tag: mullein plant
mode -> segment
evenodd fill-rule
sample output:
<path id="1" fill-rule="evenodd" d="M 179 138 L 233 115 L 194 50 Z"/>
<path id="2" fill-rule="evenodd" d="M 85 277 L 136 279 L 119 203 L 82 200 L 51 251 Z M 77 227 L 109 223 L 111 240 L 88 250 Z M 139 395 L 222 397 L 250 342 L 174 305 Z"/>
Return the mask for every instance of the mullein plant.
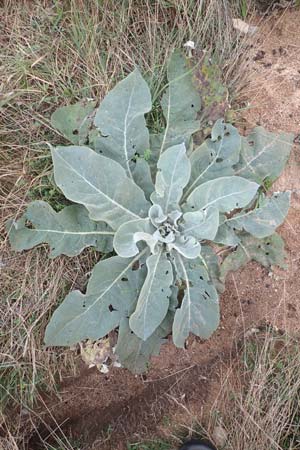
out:
<path id="1" fill-rule="evenodd" d="M 41 243 L 49 243 L 51 257 L 79 255 L 84 248 L 91 246 L 102 256 L 93 269 L 84 294 L 77 290 L 70 292 L 54 313 L 46 329 L 45 342 L 47 346 L 69 346 L 87 340 L 99 340 L 117 328 L 118 339 L 115 352 L 121 364 L 136 373 L 145 372 L 150 356 L 159 353 L 160 346 L 171 333 L 175 346 L 183 348 L 190 333 L 207 340 L 217 328 L 220 318 L 218 292 L 223 292 L 225 276 L 231 270 L 236 270 L 253 259 L 267 267 L 275 264 L 284 266 L 284 243 L 275 230 L 283 222 L 289 208 L 290 192 L 267 194 L 266 189 L 280 174 L 288 159 L 292 144 L 292 136 L 285 134 L 276 135 L 258 127 L 247 137 L 241 136 L 236 128 L 220 119 L 212 127 L 210 136 L 199 146 L 193 145 L 193 137 L 201 128 L 201 99 L 193 83 L 194 71 L 190 61 L 178 52 L 173 52 L 168 65 L 168 83 L 160 102 L 165 124 L 160 133 L 150 133 L 144 116 L 152 110 L 151 91 L 137 68 L 111 90 L 97 108 L 93 101 L 59 108 L 52 116 L 52 124 L 72 145 L 51 147 L 55 183 L 67 199 L 74 203 L 57 213 L 44 201 L 33 201 L 19 220 L 10 220 L 7 225 L 12 248 L 17 251 L 27 250 Z M 228 248 L 227 255 L 221 262 L 216 253 L 219 246 Z"/>

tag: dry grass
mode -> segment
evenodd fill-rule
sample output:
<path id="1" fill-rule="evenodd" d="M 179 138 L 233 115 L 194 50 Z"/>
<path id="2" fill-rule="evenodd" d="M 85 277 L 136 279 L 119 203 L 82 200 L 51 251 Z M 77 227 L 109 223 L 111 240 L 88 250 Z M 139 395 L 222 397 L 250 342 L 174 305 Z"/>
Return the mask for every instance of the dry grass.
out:
<path id="1" fill-rule="evenodd" d="M 299 341 L 287 335 L 281 335 L 269 329 L 265 332 L 252 337 L 245 344 L 242 356 L 238 363 L 233 365 L 223 378 L 222 383 L 222 389 L 214 407 L 217 412 L 217 423 L 225 430 L 227 435 L 226 450 L 255 450 L 259 449 L 284 450 L 295 450 L 300 449 L 300 364 Z M 212 435 L 216 421 L 213 420 L 209 427 Z"/>
<path id="2" fill-rule="evenodd" d="M 239 2 L 234 2 L 234 7 L 225 0 L 194 1 L 190 0 L 119 0 L 85 1 L 81 0 L 59 1 L 25 1 L 4 0 L 0 5 L 1 56 L 0 79 L 0 200 L 1 209 L 0 224 L 0 258 L 1 282 L 0 325 L 0 400 L 2 409 L 9 403 L 9 411 L 20 405 L 24 408 L 32 408 L 39 388 L 53 392 L 63 370 L 75 370 L 74 353 L 63 350 L 59 352 L 43 348 L 43 333 L 52 311 L 68 290 L 75 287 L 82 288 L 86 282 L 88 272 L 98 257 L 93 251 L 85 251 L 79 258 L 48 260 L 48 250 L 43 247 L 19 255 L 10 253 L 4 225 L 7 218 L 18 216 L 31 198 L 42 198 L 58 209 L 63 206 L 63 200 L 51 181 L 51 163 L 47 142 L 55 143 L 62 142 L 62 138 L 51 128 L 50 115 L 57 107 L 87 97 L 101 98 L 111 87 L 137 64 L 141 68 L 151 87 L 154 99 L 159 95 L 165 77 L 166 61 L 173 47 L 181 47 L 186 40 L 193 39 L 199 47 L 214 51 L 226 69 L 227 80 L 232 79 L 233 61 L 237 60 L 240 47 L 233 48 L 232 44 L 235 37 L 231 24 L 231 9 L 241 10 Z M 1 423 L 8 437 L 5 446 L 18 449 L 19 424 L 10 432 L 11 424 L 3 412 Z"/>

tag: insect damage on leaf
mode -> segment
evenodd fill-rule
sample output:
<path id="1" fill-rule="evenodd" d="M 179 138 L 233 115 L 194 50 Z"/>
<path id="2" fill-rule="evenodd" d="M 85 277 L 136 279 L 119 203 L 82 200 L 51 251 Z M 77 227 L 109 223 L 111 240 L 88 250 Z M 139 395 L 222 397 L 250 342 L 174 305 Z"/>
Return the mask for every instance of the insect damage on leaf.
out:
<path id="1" fill-rule="evenodd" d="M 137 68 L 107 95 L 96 110 L 94 104 L 79 104 L 61 108 L 52 116 L 52 124 L 74 145 L 53 147 L 54 180 L 66 198 L 75 203 L 57 213 L 46 203 L 41 201 L 30 203 L 21 219 L 7 222 L 7 229 L 13 250 L 26 250 L 42 243 L 49 244 L 51 258 L 61 255 L 76 256 L 90 245 L 105 255 L 114 251 L 114 255 L 101 259 L 93 269 L 84 294 L 77 290 L 71 291 L 55 311 L 46 329 L 45 342 L 47 346 L 68 346 L 85 342 L 101 342 L 112 330 L 117 329 L 118 337 L 115 353 L 122 366 L 136 373 L 146 371 L 151 355 L 158 354 L 161 346 L 172 331 L 174 345 L 183 348 L 190 332 L 207 340 L 218 327 L 220 314 L 218 292 L 223 292 L 226 273 L 242 266 L 252 259 L 266 266 L 284 263 L 284 243 L 275 231 L 287 215 L 290 197 L 289 193 L 266 194 L 266 180 L 275 180 L 283 169 L 288 158 L 292 142 L 291 135 L 273 135 L 259 126 L 247 137 L 241 137 L 236 128 L 219 118 L 212 128 L 210 137 L 194 147 L 193 136 L 200 128 L 199 111 L 216 111 L 214 104 L 201 99 L 194 84 L 195 68 L 178 52 L 174 52 L 168 64 L 168 85 L 160 100 L 166 127 L 156 136 L 148 132 L 144 115 L 151 110 L 151 91 Z M 214 250 L 219 243 L 233 249 L 221 264 Z M 90 364 L 102 364 L 107 354 L 94 355 L 95 347 L 85 355 Z M 198 80 L 208 90 L 211 77 L 203 62 Z M 222 100 L 225 94 L 221 86 L 218 94 Z"/>

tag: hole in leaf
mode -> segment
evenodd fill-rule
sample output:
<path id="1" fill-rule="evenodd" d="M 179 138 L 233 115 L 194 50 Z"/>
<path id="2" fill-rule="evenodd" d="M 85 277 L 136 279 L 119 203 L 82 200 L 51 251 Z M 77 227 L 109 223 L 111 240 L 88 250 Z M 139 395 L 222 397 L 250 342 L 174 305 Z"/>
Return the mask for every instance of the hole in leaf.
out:
<path id="1" fill-rule="evenodd" d="M 191 104 L 191 107 L 194 108 L 194 104 Z"/>
<path id="2" fill-rule="evenodd" d="M 248 141 L 248 143 L 250 146 L 254 146 L 254 141 Z"/>
<path id="3" fill-rule="evenodd" d="M 230 136 L 230 132 L 229 134 L 228 130 L 225 134 L 225 136 Z"/>
<path id="4" fill-rule="evenodd" d="M 194 209 L 195 207 L 196 206 L 191 206 L 191 209 Z"/>
<path id="5" fill-rule="evenodd" d="M 167 275 L 168 275 L 169 271 L 168 270 L 164 273 Z"/>
<path id="6" fill-rule="evenodd" d="M 270 245 L 270 242 L 267 242 L 266 244 L 267 246 Z"/>
<path id="7" fill-rule="evenodd" d="M 132 331 L 129 332 L 132 334 L 134 334 L 134 332 Z"/>
<path id="8" fill-rule="evenodd" d="M 128 281 L 128 278 L 127 277 L 123 277 L 122 276 L 121 281 Z"/>
<path id="9" fill-rule="evenodd" d="M 199 276 L 200 280 L 204 280 L 204 279 L 201 275 L 200 278 Z"/>
<path id="10" fill-rule="evenodd" d="M 264 253 L 266 254 L 267 257 L 269 254 L 269 252 Z"/>
<path id="11" fill-rule="evenodd" d="M 162 287 L 161 292 L 164 292 L 164 289 Z"/>
<path id="12" fill-rule="evenodd" d="M 116 309 L 111 305 L 110 304 L 108 308 L 110 312 L 116 311 Z"/>
<path id="13" fill-rule="evenodd" d="M 217 158 L 216 161 L 218 163 L 223 162 L 223 158 Z"/>
<path id="14" fill-rule="evenodd" d="M 239 205 L 237 201 L 236 206 L 237 208 Z"/>
<path id="15" fill-rule="evenodd" d="M 72 131 L 73 136 L 74 135 L 78 135 L 78 130 L 76 129 Z"/>

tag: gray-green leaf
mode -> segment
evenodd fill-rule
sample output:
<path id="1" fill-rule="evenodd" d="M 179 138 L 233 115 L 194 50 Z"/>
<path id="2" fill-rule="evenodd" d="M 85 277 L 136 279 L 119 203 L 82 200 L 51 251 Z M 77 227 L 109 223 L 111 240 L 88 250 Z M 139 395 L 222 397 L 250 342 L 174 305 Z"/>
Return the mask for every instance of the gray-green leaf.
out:
<path id="1" fill-rule="evenodd" d="M 264 238 L 272 234 L 278 226 L 282 224 L 288 212 L 290 201 L 290 192 L 284 192 L 280 193 L 274 193 L 271 198 L 264 197 L 257 208 L 248 212 L 243 212 L 224 221 L 226 224 L 239 230 L 243 229 L 258 238 Z"/>
<path id="2" fill-rule="evenodd" d="M 144 116 L 144 114 L 150 111 L 152 106 L 149 87 L 141 75 L 138 69 L 135 70 L 115 86 L 106 96 L 97 110 L 94 122 L 99 131 L 99 136 L 95 140 L 95 150 L 103 155 L 113 159 L 125 168 L 128 176 L 132 177 L 132 170 L 130 162 L 136 153 L 142 155 L 149 147 L 149 135 Z"/>
<path id="3" fill-rule="evenodd" d="M 219 323 L 219 308 L 218 295 L 214 286 L 208 282 L 209 277 L 201 262 L 197 261 L 186 262 L 179 256 L 178 258 L 182 279 L 185 284 L 185 291 L 183 300 L 180 308 L 176 310 L 173 325 L 173 341 L 176 346 L 182 348 L 184 347 L 185 341 L 188 337 L 190 332 L 200 337 L 205 339 L 209 338 L 216 329 Z"/>
<path id="4" fill-rule="evenodd" d="M 247 206 L 254 197 L 259 186 L 257 183 L 249 181 L 243 178 L 234 176 L 232 177 L 223 177 L 213 180 L 211 180 L 197 187 L 189 196 L 187 200 L 188 209 L 206 209 L 209 207 L 213 207 L 218 208 L 220 212 L 228 212 L 237 208 L 241 208 Z"/>
<path id="5" fill-rule="evenodd" d="M 34 201 L 28 205 L 27 209 L 22 218 L 17 221 L 9 220 L 7 227 L 12 248 L 17 251 L 27 250 L 41 243 L 48 243 L 50 247 L 50 257 L 55 257 L 62 254 L 69 256 L 75 256 L 81 253 L 83 249 L 89 246 L 95 246 L 99 251 L 108 252 L 112 250 L 112 243 L 113 231 L 104 223 L 91 221 L 89 217 L 88 212 L 83 206 L 77 205 L 67 206 L 61 211 L 57 213 L 45 201 Z M 30 228 L 25 224 L 28 220 L 34 228 Z"/>
<path id="6" fill-rule="evenodd" d="M 241 148 L 241 138 L 236 128 L 229 124 L 224 123 L 222 119 L 217 121 L 212 129 L 211 138 L 205 140 L 202 145 L 192 152 L 190 158 L 192 170 L 189 182 L 184 194 L 184 198 L 187 198 L 188 196 L 196 187 L 205 182 L 217 178 L 235 174 L 232 166 L 238 162 Z"/>
<path id="7" fill-rule="evenodd" d="M 154 332 L 161 323 L 166 315 L 169 307 L 169 298 L 171 295 L 171 291 L 170 287 L 173 281 L 172 267 L 165 254 L 161 250 L 158 254 L 149 256 L 146 262 L 148 271 L 146 279 L 139 296 L 135 312 L 131 316 L 129 321 L 130 327 L 135 334 L 140 338 L 144 340 L 148 339 Z"/>
<path id="8" fill-rule="evenodd" d="M 146 199 L 149 200 L 151 195 L 155 188 L 152 180 L 150 168 L 149 164 L 143 159 L 139 158 L 138 158 L 135 164 L 132 168 L 132 173 L 134 182 L 144 191 Z"/>
<path id="9" fill-rule="evenodd" d="M 117 231 L 114 237 L 113 245 L 116 252 L 119 256 L 124 257 L 131 257 L 136 255 L 140 251 L 136 244 L 140 241 L 145 241 L 150 248 L 152 254 L 155 252 L 155 247 L 158 241 L 153 235 L 155 229 L 148 218 L 146 219 L 139 219 L 127 222 L 120 226 Z"/>
<path id="10" fill-rule="evenodd" d="M 168 87 L 162 98 L 161 103 L 166 123 L 165 131 L 160 134 L 152 136 L 151 149 L 155 152 L 154 159 L 157 159 L 165 149 L 178 144 L 185 143 L 187 147 L 192 134 L 199 130 L 200 122 L 196 117 L 201 108 L 201 102 L 199 94 L 193 83 L 193 73 L 194 69 L 189 67 L 187 59 L 180 52 L 176 51 L 172 55 L 169 62 L 167 71 L 168 81 Z"/>
<path id="11" fill-rule="evenodd" d="M 88 132 L 92 122 L 92 114 L 95 108 L 96 102 L 81 102 L 68 106 L 61 107 L 54 112 L 51 117 L 51 125 L 55 128 L 67 139 L 73 144 L 78 145 L 83 145 L 87 143 Z"/>
<path id="12" fill-rule="evenodd" d="M 202 245 L 200 258 L 208 273 L 209 277 L 213 284 L 216 288 L 218 292 L 222 293 L 225 289 L 223 282 L 221 282 L 220 277 L 220 265 L 219 260 L 217 255 L 212 248 L 208 245 Z"/>
<path id="13" fill-rule="evenodd" d="M 139 270 L 132 270 L 133 263 L 138 260 L 138 257 L 134 259 L 127 259 L 116 256 L 100 262 L 94 267 L 91 278 L 88 284 L 86 296 L 82 294 L 78 291 L 74 291 L 70 293 L 56 310 L 53 315 L 46 329 L 45 340 L 46 345 L 56 345 L 61 346 L 74 344 L 88 338 L 91 339 L 98 339 L 104 336 L 118 325 L 122 317 L 125 317 L 131 313 L 136 301 L 139 284 L 140 275 Z M 139 278 L 134 283 L 133 278 Z"/>
<path id="14" fill-rule="evenodd" d="M 204 240 L 213 240 L 215 237 L 218 229 L 219 223 L 219 213 L 218 209 L 210 206 L 207 210 L 203 211 L 188 212 L 183 215 L 184 222 L 182 226 L 183 234 L 189 236 L 193 236 L 197 239 Z"/>
<path id="15" fill-rule="evenodd" d="M 242 139 L 242 146 L 239 163 L 236 165 L 235 170 L 236 175 L 239 175 L 262 184 L 267 177 L 272 181 L 276 180 L 285 166 L 290 154 L 293 142 L 293 134 L 282 133 L 277 135 L 267 131 L 262 127 L 256 127 L 249 136 Z"/>
<path id="16" fill-rule="evenodd" d="M 152 355 L 159 355 L 160 346 L 165 342 L 164 338 L 170 333 L 174 314 L 173 312 L 169 312 L 162 323 L 149 338 L 145 341 L 137 337 L 129 327 L 129 322 L 127 318 L 122 319 L 120 323 L 117 346 L 116 347 L 116 353 L 121 363 L 124 367 L 137 374 L 145 372 L 148 368 L 149 360 Z"/>
<path id="17" fill-rule="evenodd" d="M 151 196 L 151 200 L 152 202 L 161 206 L 165 214 L 174 210 L 178 209 L 178 205 L 183 192 L 183 189 L 188 182 L 190 175 L 191 168 L 189 160 L 186 154 L 185 144 L 180 144 L 169 148 L 161 155 L 157 165 L 158 170 L 156 178 L 155 191 Z"/>
<path id="18" fill-rule="evenodd" d="M 99 155 L 87 147 L 70 146 L 68 147 L 58 147 L 52 150 L 52 155 L 54 166 L 54 172 L 55 182 L 67 198 L 77 203 L 83 204 L 88 210 L 92 219 L 98 221 L 104 221 L 110 225 L 113 229 L 117 229 L 121 224 L 131 220 L 138 219 L 146 216 L 150 205 L 146 200 L 143 192 L 133 181 L 128 178 L 124 169 L 116 162 L 108 158 Z"/>
<path id="19" fill-rule="evenodd" d="M 265 267 L 269 267 L 272 265 L 277 265 L 283 268 L 286 268 L 285 259 L 284 242 L 280 236 L 276 233 L 262 240 L 247 234 L 243 234 L 241 237 L 241 241 L 236 250 L 229 254 L 224 260 L 221 266 L 221 280 L 224 281 L 228 272 L 235 271 L 244 266 L 250 261 L 253 260 L 257 261 Z"/>

